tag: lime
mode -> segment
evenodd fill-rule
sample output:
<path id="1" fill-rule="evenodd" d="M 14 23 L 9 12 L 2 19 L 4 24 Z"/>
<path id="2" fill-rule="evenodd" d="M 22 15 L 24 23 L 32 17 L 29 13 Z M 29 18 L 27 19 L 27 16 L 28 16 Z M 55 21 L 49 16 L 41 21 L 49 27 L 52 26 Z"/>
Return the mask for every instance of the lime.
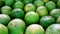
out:
<path id="1" fill-rule="evenodd" d="M 40 16 L 42 17 L 48 15 L 48 11 L 46 7 L 44 6 L 39 6 L 36 10 L 36 11 L 39 15 Z"/>
<path id="2" fill-rule="evenodd" d="M 42 26 L 37 24 L 31 24 L 33 25 L 29 25 L 26 30 L 25 33 L 26 34 L 44 34 L 45 32 Z"/>
<path id="3" fill-rule="evenodd" d="M 35 7 L 33 4 L 27 4 L 27 6 L 26 4 L 24 8 L 25 12 L 34 11 L 35 11 L 36 8 Z"/>
<path id="4" fill-rule="evenodd" d="M 11 13 L 11 17 L 14 18 L 23 18 L 24 16 L 24 11 L 21 9 L 14 9 Z"/>
<path id="5" fill-rule="evenodd" d="M 25 18 L 24 18 L 27 25 L 34 24 L 34 23 L 38 23 L 39 17 L 39 15 L 37 13 L 33 12 L 28 12 L 27 14 L 26 12 Z"/>
<path id="6" fill-rule="evenodd" d="M 55 19 L 53 17 L 49 16 L 45 16 L 40 19 L 40 24 L 45 28 L 49 27 L 50 25 L 55 23 Z"/>
<path id="7" fill-rule="evenodd" d="M 54 24 L 50 26 L 49 26 L 46 31 L 46 34 L 60 34 L 60 24 Z"/>
<path id="8" fill-rule="evenodd" d="M 3 6 L 1 9 L 1 13 L 4 14 L 10 15 L 12 11 L 12 8 L 8 6 Z"/>
<path id="9" fill-rule="evenodd" d="M 19 19 L 13 19 L 13 21 L 12 19 L 8 25 L 9 33 L 10 34 L 23 34 L 26 26 L 23 20 Z"/>

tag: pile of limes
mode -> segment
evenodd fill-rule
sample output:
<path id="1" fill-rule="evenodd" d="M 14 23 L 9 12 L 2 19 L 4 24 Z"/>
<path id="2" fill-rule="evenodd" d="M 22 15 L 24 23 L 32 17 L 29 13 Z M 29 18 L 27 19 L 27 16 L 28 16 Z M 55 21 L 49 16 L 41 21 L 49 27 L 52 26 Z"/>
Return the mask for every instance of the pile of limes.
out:
<path id="1" fill-rule="evenodd" d="M 60 0 L 0 0 L 0 34 L 60 34 Z"/>

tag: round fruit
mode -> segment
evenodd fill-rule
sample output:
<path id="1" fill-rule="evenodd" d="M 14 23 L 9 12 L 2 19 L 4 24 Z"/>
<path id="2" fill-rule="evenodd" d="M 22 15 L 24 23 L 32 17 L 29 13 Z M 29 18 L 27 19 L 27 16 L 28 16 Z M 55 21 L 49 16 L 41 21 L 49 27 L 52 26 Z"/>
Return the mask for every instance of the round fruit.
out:
<path id="1" fill-rule="evenodd" d="M 8 15 L 4 14 L 0 14 L 0 23 L 5 24 L 3 25 L 7 25 L 10 21 L 10 17 Z"/>
<path id="2" fill-rule="evenodd" d="M 25 0 L 16 0 L 14 1 L 19 1 L 23 2 Z"/>
<path id="3" fill-rule="evenodd" d="M 45 3 L 46 3 L 50 0 L 43 0 L 44 2 Z"/>
<path id="4" fill-rule="evenodd" d="M 24 7 L 25 12 L 34 11 L 35 11 L 36 8 L 35 7 L 33 4 L 29 4 L 25 5 L 25 9 Z"/>
<path id="5" fill-rule="evenodd" d="M 41 16 L 46 16 L 48 13 L 47 8 L 43 6 L 39 6 L 36 11 L 39 15 L 39 16 L 43 17 Z"/>
<path id="6" fill-rule="evenodd" d="M 3 4 L 3 1 L 1 0 L 0 1 L 0 8 Z"/>
<path id="7" fill-rule="evenodd" d="M 9 34 L 23 34 L 26 26 L 23 20 L 19 19 L 12 19 L 14 20 L 10 21 L 9 25 L 8 23 Z"/>
<path id="8" fill-rule="evenodd" d="M 38 22 L 39 18 L 39 15 L 37 13 L 33 12 L 28 12 L 25 16 L 25 21 L 27 25 L 33 24 Z"/>
<path id="9" fill-rule="evenodd" d="M 33 24 L 29 26 L 28 26 L 25 32 L 25 34 L 44 34 L 45 31 L 44 30 L 42 26 L 37 24 Z"/>
<path id="10" fill-rule="evenodd" d="M 24 16 L 24 11 L 20 9 L 14 9 L 11 13 L 11 17 L 14 18 L 23 18 Z"/>
<path id="11" fill-rule="evenodd" d="M 5 5 L 10 6 L 12 6 L 14 2 L 14 0 L 5 0 Z"/>
<path id="12" fill-rule="evenodd" d="M 56 21 L 59 25 L 60 23 L 60 16 L 59 16 Z"/>
<path id="13" fill-rule="evenodd" d="M 34 5 L 37 7 L 45 5 L 44 4 L 44 2 L 40 0 L 39 1 L 37 0 L 35 2 L 34 0 Z"/>
<path id="14" fill-rule="evenodd" d="M 46 31 L 46 34 L 60 34 L 60 24 L 54 24 L 50 26 L 49 26 Z"/>
<path id="15" fill-rule="evenodd" d="M 23 9 L 24 5 L 22 2 L 18 1 L 14 3 L 13 8 L 16 8 Z"/>
<path id="16" fill-rule="evenodd" d="M 8 34 L 8 28 L 4 25 L 0 24 L 0 34 Z"/>
<path id="17" fill-rule="evenodd" d="M 50 1 L 45 4 L 45 5 L 49 11 L 50 11 L 56 8 L 56 4 L 52 1 Z"/>
<path id="18" fill-rule="evenodd" d="M 60 8 L 60 0 L 58 0 L 57 3 L 57 7 Z"/>
<path id="19" fill-rule="evenodd" d="M 54 18 L 58 18 L 60 15 L 60 9 L 53 9 L 50 13 L 50 15 L 54 17 Z"/>
<path id="20" fill-rule="evenodd" d="M 10 15 L 12 10 L 12 8 L 8 6 L 3 6 L 1 9 L 1 13 L 4 14 Z"/>
<path id="21" fill-rule="evenodd" d="M 45 28 L 46 28 L 52 24 L 56 23 L 55 22 L 55 19 L 53 17 L 49 16 L 45 16 L 40 19 L 40 24 Z"/>
<path id="22" fill-rule="evenodd" d="M 24 0 L 23 2 L 25 5 L 28 4 L 32 3 L 34 1 L 32 0 Z"/>

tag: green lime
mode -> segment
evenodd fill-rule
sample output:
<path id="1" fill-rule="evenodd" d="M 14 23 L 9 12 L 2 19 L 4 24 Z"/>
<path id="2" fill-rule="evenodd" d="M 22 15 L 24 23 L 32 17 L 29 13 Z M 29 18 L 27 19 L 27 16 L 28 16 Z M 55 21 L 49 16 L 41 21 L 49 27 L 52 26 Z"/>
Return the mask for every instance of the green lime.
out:
<path id="1" fill-rule="evenodd" d="M 56 4 L 52 1 L 50 1 L 45 4 L 46 8 L 50 11 L 56 8 Z"/>
<path id="2" fill-rule="evenodd" d="M 34 0 L 34 4 L 36 7 L 43 6 L 44 6 L 44 2 L 40 0 L 39 1 L 37 0 L 35 2 Z"/>
<path id="3" fill-rule="evenodd" d="M 14 9 L 11 14 L 11 17 L 14 18 L 23 18 L 24 16 L 24 11 L 20 9 Z"/>
<path id="4" fill-rule="evenodd" d="M 26 30 L 25 33 L 26 34 L 44 34 L 45 32 L 42 26 L 37 24 L 31 24 L 33 25 L 29 25 Z"/>
<path id="5" fill-rule="evenodd" d="M 26 26 L 23 20 L 19 19 L 14 19 L 10 21 L 8 25 L 9 33 L 10 34 L 23 34 L 26 27 Z"/>
<path id="6" fill-rule="evenodd" d="M 39 15 L 40 16 L 42 17 L 48 15 L 48 11 L 46 7 L 44 6 L 39 6 L 36 10 L 36 11 Z"/>
<path id="7" fill-rule="evenodd" d="M 45 34 L 60 34 L 60 24 L 54 24 L 50 26 L 47 28 L 47 29 Z"/>
<path id="8" fill-rule="evenodd" d="M 4 1 L 6 6 L 12 6 L 14 2 L 14 0 L 6 0 Z"/>
<path id="9" fill-rule="evenodd" d="M 55 23 L 55 19 L 53 17 L 49 16 L 45 16 L 40 19 L 40 24 L 45 28 L 49 27 L 50 25 Z"/>
<path id="10" fill-rule="evenodd" d="M 24 5 L 21 1 L 18 1 L 14 3 L 13 8 L 15 9 L 16 8 L 23 9 Z"/>
<path id="11" fill-rule="evenodd" d="M 50 15 L 54 17 L 54 18 L 58 18 L 60 15 L 60 9 L 53 9 L 50 13 Z"/>
<path id="12" fill-rule="evenodd" d="M 27 6 L 26 4 L 24 8 L 25 12 L 34 11 L 35 11 L 36 8 L 35 7 L 33 4 L 27 4 Z"/>
<path id="13" fill-rule="evenodd" d="M 26 12 L 25 18 L 24 18 L 27 25 L 34 24 L 34 23 L 38 23 L 39 17 L 39 15 L 37 13 L 33 12 L 28 12 L 27 14 Z"/>
<path id="14" fill-rule="evenodd" d="M 0 23 L 6 25 L 9 23 L 11 19 L 8 15 L 4 14 L 0 14 Z"/>
<path id="15" fill-rule="evenodd" d="M 5 25 L 1 24 L 0 25 L 0 34 L 8 34 L 8 29 Z"/>
<path id="16" fill-rule="evenodd" d="M 1 9 L 1 13 L 4 14 L 10 15 L 12 11 L 12 8 L 8 6 L 3 6 Z"/>

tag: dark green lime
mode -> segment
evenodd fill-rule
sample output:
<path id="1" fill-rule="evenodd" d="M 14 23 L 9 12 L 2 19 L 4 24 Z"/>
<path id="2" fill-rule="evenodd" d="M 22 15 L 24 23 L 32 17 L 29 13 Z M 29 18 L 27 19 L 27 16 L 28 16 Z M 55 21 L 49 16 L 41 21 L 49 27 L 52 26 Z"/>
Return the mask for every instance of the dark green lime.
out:
<path id="1" fill-rule="evenodd" d="M 11 17 L 14 18 L 23 18 L 24 16 L 24 11 L 20 9 L 14 9 L 12 12 Z"/>
<path id="2" fill-rule="evenodd" d="M 24 5 L 21 1 L 18 1 L 14 3 L 13 8 L 15 9 L 16 8 L 23 9 Z"/>
<path id="3" fill-rule="evenodd" d="M 49 16 L 45 16 L 40 19 L 40 24 L 45 28 L 49 27 L 50 25 L 55 23 L 55 19 L 53 17 Z"/>
<path id="4" fill-rule="evenodd" d="M 12 6 L 14 2 L 14 0 L 5 0 L 5 5 L 10 6 Z"/>
<path id="5" fill-rule="evenodd" d="M 0 14 L 0 23 L 6 25 L 9 23 L 11 19 L 8 15 L 4 14 Z"/>
<path id="6" fill-rule="evenodd" d="M 46 8 L 50 11 L 56 8 L 56 4 L 52 1 L 50 1 L 45 4 Z"/>

